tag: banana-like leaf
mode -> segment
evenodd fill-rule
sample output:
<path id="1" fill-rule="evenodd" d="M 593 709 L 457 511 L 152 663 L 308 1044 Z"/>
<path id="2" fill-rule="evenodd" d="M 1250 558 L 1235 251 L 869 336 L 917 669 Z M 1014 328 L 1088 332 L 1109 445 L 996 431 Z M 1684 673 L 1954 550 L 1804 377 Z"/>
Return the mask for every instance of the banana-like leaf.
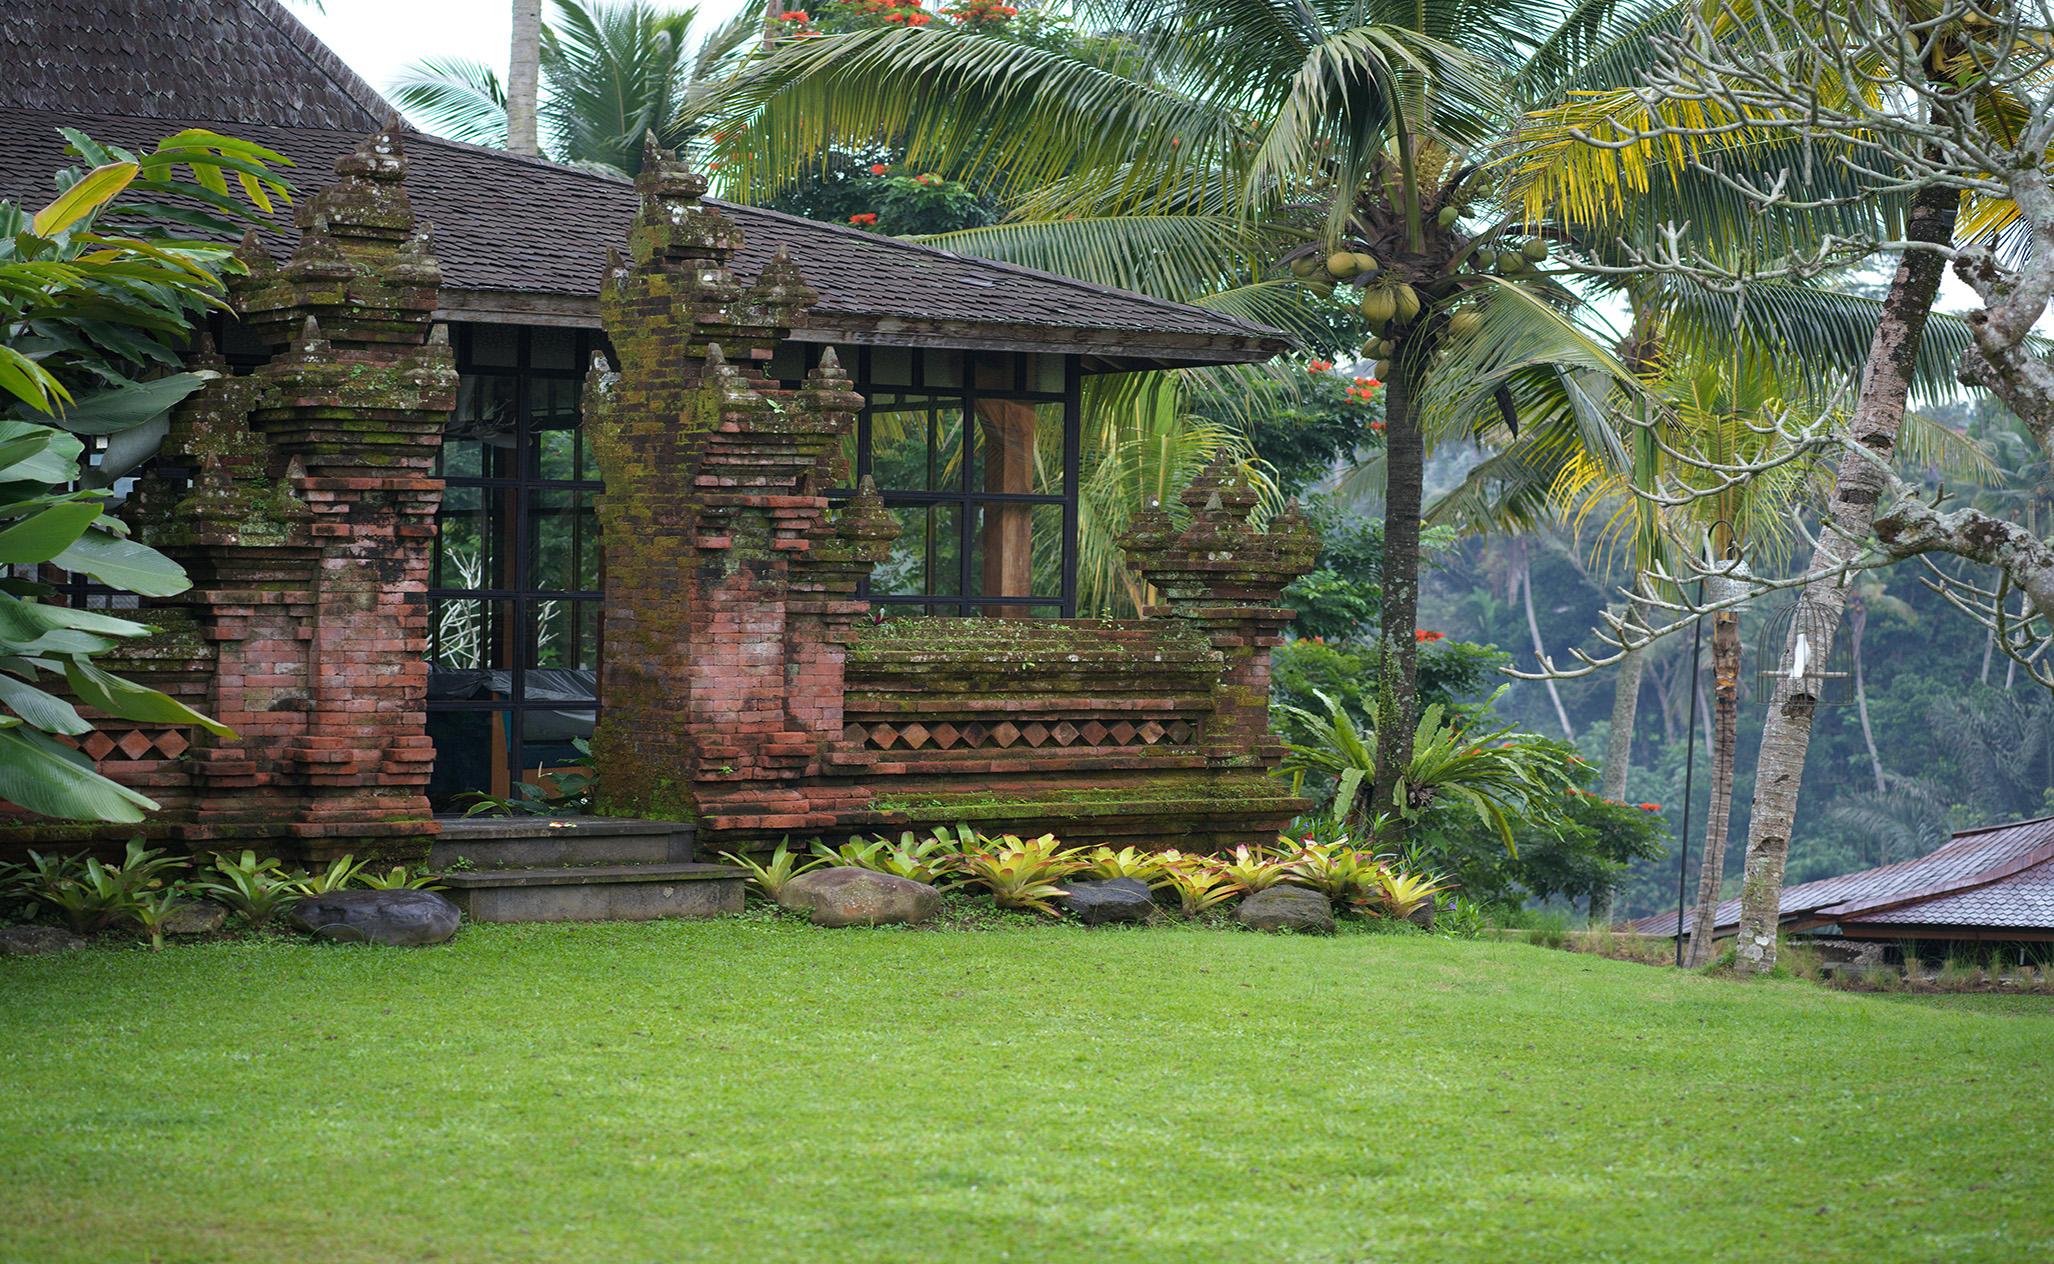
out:
<path id="1" fill-rule="evenodd" d="M 102 208 L 128 186 L 140 169 L 135 162 L 117 162 L 98 167 L 87 173 L 57 198 L 36 213 L 32 221 L 32 231 L 39 237 L 52 238 Z"/>
<path id="2" fill-rule="evenodd" d="M 84 755 L 23 724 L 18 718 L 0 716 L 0 799 L 49 818 L 135 823 L 158 808 L 158 803 L 99 774 Z"/>
<path id="3" fill-rule="evenodd" d="M 235 737 L 233 730 L 158 691 L 128 681 L 98 668 L 83 656 L 72 656 L 65 668 L 67 680 L 81 701 L 112 716 L 151 723 L 200 726 L 220 737 Z"/>
<path id="4" fill-rule="evenodd" d="M 72 704 L 12 675 L 0 670 L 0 702 L 31 726 L 49 732 L 75 736 L 90 732 L 93 726 L 81 717 Z"/>
<path id="5" fill-rule="evenodd" d="M 88 531 L 52 560 L 55 565 L 67 570 L 88 575 L 109 586 L 148 596 L 171 596 L 190 588 L 190 580 L 183 568 L 157 551 L 135 541 L 121 538 L 98 529 Z"/>
<path id="6" fill-rule="evenodd" d="M 52 561 L 74 545 L 102 515 L 102 506 L 98 499 L 62 502 L 18 520 L 0 529 L 0 564 L 39 564 Z"/>
<path id="7" fill-rule="evenodd" d="M 210 371 L 176 373 L 146 382 L 115 386 L 79 395 L 60 414 L 60 423 L 72 433 L 100 436 L 114 435 L 159 419 L 216 375 Z"/>

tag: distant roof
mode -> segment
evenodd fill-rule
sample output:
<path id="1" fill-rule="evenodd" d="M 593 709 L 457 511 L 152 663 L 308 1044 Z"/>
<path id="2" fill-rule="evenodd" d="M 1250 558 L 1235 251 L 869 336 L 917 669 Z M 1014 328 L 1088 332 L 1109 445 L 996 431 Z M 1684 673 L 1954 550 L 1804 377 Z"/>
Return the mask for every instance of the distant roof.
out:
<path id="1" fill-rule="evenodd" d="M 333 163 L 394 111 L 274 0 L 30 0 L 0 7 L 0 197 L 27 201 L 51 196 L 50 174 L 69 160 L 55 129 L 69 124 L 107 142 L 138 146 L 184 126 L 206 126 L 268 146 L 294 160 L 293 181 L 307 191 L 329 180 Z M 1256 361 L 1286 349 L 1278 331 L 1204 309 L 762 209 L 709 201 L 734 219 L 748 240 L 734 267 L 746 282 L 783 245 L 822 297 L 800 337 L 820 341 L 1055 350 L 1083 354 L 1087 369 Z M 597 325 L 597 285 L 609 247 L 624 247 L 637 199 L 627 180 L 407 131 L 408 193 L 420 216 L 431 223 L 443 274 L 446 317 Z M 288 254 L 298 233 L 282 215 L 264 237 L 274 255 Z"/>
<path id="2" fill-rule="evenodd" d="M 1918 927 L 2054 932 L 2054 816 L 1963 831 L 1924 857 L 1785 888 L 1780 903 L 1783 924 L 1804 927 L 1838 924 L 1846 934 L 1886 928 L 1908 936 Z M 1641 919 L 1631 924 L 1638 933 L 1668 937 L 1677 933 L 1674 911 Z M 1739 900 L 1723 901 L 1716 914 L 1716 933 L 1723 934 L 1738 926 Z"/>

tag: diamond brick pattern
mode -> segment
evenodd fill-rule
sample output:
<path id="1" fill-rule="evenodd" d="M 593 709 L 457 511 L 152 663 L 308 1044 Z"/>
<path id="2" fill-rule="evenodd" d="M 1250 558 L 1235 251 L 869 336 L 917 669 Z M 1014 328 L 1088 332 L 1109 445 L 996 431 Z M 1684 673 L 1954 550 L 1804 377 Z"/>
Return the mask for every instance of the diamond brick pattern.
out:
<path id="1" fill-rule="evenodd" d="M 845 740 L 873 750 L 1007 750 L 1023 743 L 1030 747 L 1055 749 L 1145 746 L 1189 744 L 1197 728 L 1181 718 L 1166 724 L 1151 719 L 1138 725 L 1125 719 L 1109 723 L 1094 718 L 1079 725 L 1067 720 L 1054 722 L 1032 721 L 1022 726 L 1006 720 L 990 726 L 978 721 L 896 724 L 848 725 L 843 732 Z"/>
<path id="2" fill-rule="evenodd" d="M 153 744 L 151 738 L 141 730 L 131 730 L 115 742 L 115 747 L 131 759 L 139 759 L 152 752 Z"/>

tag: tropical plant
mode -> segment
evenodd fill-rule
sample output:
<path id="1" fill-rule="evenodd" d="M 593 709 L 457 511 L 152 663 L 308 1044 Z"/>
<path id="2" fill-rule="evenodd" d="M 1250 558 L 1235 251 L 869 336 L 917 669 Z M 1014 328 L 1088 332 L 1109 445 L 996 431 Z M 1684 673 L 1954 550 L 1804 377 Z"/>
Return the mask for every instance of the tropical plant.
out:
<path id="1" fill-rule="evenodd" d="M 179 907 L 188 902 L 187 889 L 183 883 L 174 882 L 136 895 L 127 911 L 130 917 L 148 938 L 152 952 L 163 950 L 166 927 Z"/>
<path id="2" fill-rule="evenodd" d="M 556 161 L 628 174 L 639 170 L 645 137 L 653 133 L 664 148 L 677 149 L 704 131 L 707 95 L 725 68 L 762 36 L 760 11 L 747 8 L 697 42 L 692 38 L 697 9 L 670 10 L 645 0 L 554 0 L 539 33 L 539 104 L 536 108 L 542 151 Z M 393 100 L 434 130 L 458 141 L 491 146 L 507 146 L 510 133 L 508 91 L 493 68 L 467 58 L 434 58 L 407 67 L 392 86 Z"/>
<path id="3" fill-rule="evenodd" d="M 1456 896 L 1447 908 L 1436 916 L 1433 928 L 1437 934 L 1450 938 L 1473 940 L 1481 938 L 1487 926 L 1487 918 L 1482 905 L 1464 896 Z"/>
<path id="4" fill-rule="evenodd" d="M 1163 885 L 1177 895 L 1180 913 L 1187 918 L 1195 917 L 1243 893 L 1247 888 L 1229 876 L 1213 858 L 1171 850 L 1164 853 Z"/>
<path id="5" fill-rule="evenodd" d="M 1374 854 L 1355 846 L 1345 836 L 1328 840 L 1279 838 L 1281 859 L 1290 871 L 1290 882 L 1320 891 L 1334 901 L 1346 900 L 1372 880 L 1380 865 Z"/>
<path id="6" fill-rule="evenodd" d="M 1390 918 L 1401 920 L 1410 918 L 1419 908 L 1450 888 L 1451 884 L 1445 876 L 1436 874 L 1408 873 L 1391 866 L 1379 864 L 1369 875 L 1369 885 L 1355 893 L 1352 899 L 1360 907 L 1373 909 Z"/>
<path id="7" fill-rule="evenodd" d="M 1405 766 L 1395 781 L 1403 790 L 1394 813 L 1395 823 L 1418 824 L 1435 805 L 1451 800 L 1467 804 L 1510 850 L 1514 847 L 1512 818 L 1545 824 L 1560 817 L 1560 793 L 1575 782 L 1567 752 L 1558 744 L 1532 739 L 1508 725 L 1480 735 L 1465 732 L 1444 718 L 1440 704 L 1433 704 L 1420 716 Z M 1340 703 L 1321 695 L 1328 712 L 1323 716 L 1291 707 L 1292 718 L 1316 737 L 1306 742 L 1290 743 L 1279 772 L 1301 788 L 1308 773 L 1335 779 L 1335 816 L 1346 819 L 1353 810 L 1354 791 L 1377 775 L 1377 733 L 1363 729 Z"/>
<path id="8" fill-rule="evenodd" d="M 370 861 L 357 862 L 348 854 L 332 861 L 328 868 L 318 873 L 298 875 L 291 883 L 293 891 L 301 897 L 323 895 L 358 885 Z"/>
<path id="9" fill-rule="evenodd" d="M 367 889 L 384 890 L 425 889 L 431 890 L 442 889 L 437 874 L 423 870 L 415 870 L 402 866 L 394 866 L 383 872 L 365 870 L 356 877 L 359 884 Z"/>
<path id="10" fill-rule="evenodd" d="M 967 846 L 974 845 L 975 835 L 964 829 L 971 841 L 966 843 L 963 837 L 938 828 L 925 837 L 905 830 L 896 841 L 881 836 L 868 842 L 854 836 L 842 848 L 829 850 L 816 843 L 814 851 L 825 863 L 860 867 L 942 887 L 954 884 L 958 860 Z"/>
<path id="11" fill-rule="evenodd" d="M 142 154 L 105 145 L 65 128 L 69 151 L 92 166 L 58 173 L 59 196 L 37 211 L 0 200 L 0 563 L 14 573 L 0 599 L 0 760 L 0 798 L 45 816 L 134 823 L 157 805 L 149 798 L 99 775 L 90 759 L 57 738 L 82 736 L 93 728 L 73 704 L 80 701 L 110 716 L 153 724 L 194 725 L 227 737 L 231 731 L 165 695 L 106 672 L 93 659 L 154 630 L 141 622 L 51 602 L 54 589 L 28 575 L 46 565 L 142 596 L 170 596 L 190 586 L 181 567 L 130 537 L 127 526 L 105 512 L 111 482 L 156 451 L 169 410 L 202 384 L 207 374 L 175 371 L 195 317 L 221 305 L 222 274 L 240 267 L 225 244 L 173 239 L 151 224 L 174 223 L 222 233 L 250 213 L 227 189 L 232 175 L 251 206 L 267 212 L 288 190 L 267 165 L 284 159 L 261 147 L 196 129 L 179 132 Z M 44 679 L 62 680 L 71 698 L 47 691 Z M 123 219 L 143 222 L 124 234 Z"/>
<path id="12" fill-rule="evenodd" d="M 1294 872 L 1290 865 L 1270 848 L 1236 845 L 1229 855 L 1216 858 L 1217 869 L 1246 892 L 1256 892 L 1289 880 Z"/>
<path id="13" fill-rule="evenodd" d="M 1006 834 L 996 839 L 980 839 L 980 849 L 961 856 L 960 867 L 964 880 L 989 892 L 998 906 L 1031 910 L 1055 917 L 1060 911 L 1048 901 L 1066 893 L 1059 881 L 1086 868 L 1089 863 L 1078 848 L 1064 848 L 1052 834 L 1029 840 Z"/>
<path id="14" fill-rule="evenodd" d="M 52 911 L 76 934 L 94 933 L 133 916 L 140 900 L 166 884 L 166 872 L 184 866 L 184 862 L 159 849 L 147 849 L 140 838 L 128 841 L 122 862 L 110 865 L 83 854 L 57 858 L 30 851 L 30 864 L 22 870 L 23 892 L 35 903 Z"/>
<path id="15" fill-rule="evenodd" d="M 245 850 L 233 860 L 225 854 L 215 856 L 212 863 L 193 884 L 193 889 L 227 906 L 253 928 L 265 927 L 298 902 L 302 894 L 298 886 L 305 875 L 285 870 L 277 858 L 259 859 L 253 851 Z"/>
<path id="16" fill-rule="evenodd" d="M 746 871 L 748 883 L 762 896 L 774 903 L 779 901 L 783 889 L 790 879 L 831 862 L 820 858 L 806 859 L 790 850 L 789 838 L 781 839 L 766 862 L 758 862 L 746 856 L 730 852 L 720 853 L 724 861 Z"/>
<path id="17" fill-rule="evenodd" d="M 1160 853 L 1126 846 L 1117 850 L 1105 845 L 1099 845 L 1084 854 L 1088 865 L 1085 871 L 1095 878 L 1108 879 L 1129 878 L 1155 886 L 1162 885 L 1163 862 Z"/>

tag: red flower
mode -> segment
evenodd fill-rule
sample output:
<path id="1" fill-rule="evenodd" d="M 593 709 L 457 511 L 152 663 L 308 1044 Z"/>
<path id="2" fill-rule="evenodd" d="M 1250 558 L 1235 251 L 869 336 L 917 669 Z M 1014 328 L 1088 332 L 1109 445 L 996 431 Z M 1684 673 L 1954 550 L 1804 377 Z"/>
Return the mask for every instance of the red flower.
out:
<path id="1" fill-rule="evenodd" d="M 1314 358 L 1307 365 L 1308 372 L 1316 374 L 1330 370 L 1333 366 L 1332 360 Z"/>
<path id="2" fill-rule="evenodd" d="M 850 216 L 848 221 L 851 225 L 864 226 L 876 225 L 879 217 L 877 213 L 859 213 Z"/>
<path id="3" fill-rule="evenodd" d="M 1424 629 L 1415 629 L 1415 641 L 1421 643 L 1432 642 L 1445 639 L 1445 633 Z"/>
<path id="4" fill-rule="evenodd" d="M 806 10 L 790 10 L 778 14 L 777 20 L 781 22 L 800 24 L 810 23 L 811 18 Z"/>
<path id="5" fill-rule="evenodd" d="M 889 169 L 887 165 L 882 163 L 874 163 L 869 168 L 869 172 L 874 176 L 881 176 L 886 175 Z"/>
<path id="6" fill-rule="evenodd" d="M 1181 139 L 1178 137 L 1172 137 L 1169 143 L 1172 148 L 1178 148 L 1181 144 Z"/>
<path id="7" fill-rule="evenodd" d="M 1382 420 L 1370 422 L 1369 428 L 1374 432 L 1382 432 L 1386 427 L 1386 423 Z"/>
<path id="8" fill-rule="evenodd" d="M 1662 811 L 1661 805 L 1653 803 L 1644 802 L 1637 805 L 1641 810 L 1649 812 L 1658 812 Z"/>

